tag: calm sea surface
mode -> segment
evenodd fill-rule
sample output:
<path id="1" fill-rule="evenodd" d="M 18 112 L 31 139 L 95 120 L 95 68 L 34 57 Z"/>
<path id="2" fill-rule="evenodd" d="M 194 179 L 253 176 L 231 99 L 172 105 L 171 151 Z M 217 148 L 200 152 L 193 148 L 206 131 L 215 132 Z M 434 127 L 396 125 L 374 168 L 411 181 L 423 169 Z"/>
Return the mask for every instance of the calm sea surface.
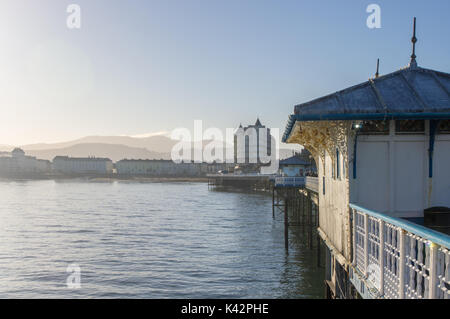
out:
<path id="1" fill-rule="evenodd" d="M 208 185 L 200 183 L 133 183 L 123 182 L 97 183 L 82 181 L 0 181 L 0 298 L 250 298 L 321 298 L 323 293 L 323 269 L 317 269 L 316 252 L 308 250 L 299 231 L 292 227 L 290 254 L 285 253 L 282 214 L 272 219 L 271 198 L 266 195 L 208 190 Z M 81 289 L 67 288 L 67 266 L 74 263 L 80 267 Z"/>

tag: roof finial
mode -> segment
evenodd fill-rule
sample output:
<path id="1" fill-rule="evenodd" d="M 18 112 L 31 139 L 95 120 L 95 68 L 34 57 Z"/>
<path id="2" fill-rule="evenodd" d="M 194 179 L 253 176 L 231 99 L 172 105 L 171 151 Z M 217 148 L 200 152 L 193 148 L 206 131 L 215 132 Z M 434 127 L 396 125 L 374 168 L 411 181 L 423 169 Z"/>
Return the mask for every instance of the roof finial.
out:
<path id="1" fill-rule="evenodd" d="M 417 67 L 416 57 L 415 50 L 415 46 L 417 41 L 416 34 L 416 17 L 414 17 L 413 35 L 412 39 L 411 40 L 413 45 L 411 58 L 410 67 Z"/>
<path id="2" fill-rule="evenodd" d="M 377 67 L 375 77 L 376 78 L 380 77 L 379 76 L 379 59 L 377 59 Z"/>

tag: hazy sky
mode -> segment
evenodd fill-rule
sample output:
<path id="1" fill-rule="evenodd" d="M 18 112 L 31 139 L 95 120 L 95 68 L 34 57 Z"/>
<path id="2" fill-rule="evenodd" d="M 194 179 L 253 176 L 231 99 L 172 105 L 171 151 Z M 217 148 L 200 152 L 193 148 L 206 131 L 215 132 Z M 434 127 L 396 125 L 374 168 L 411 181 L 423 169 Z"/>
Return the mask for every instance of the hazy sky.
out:
<path id="1" fill-rule="evenodd" d="M 381 73 L 389 73 L 409 63 L 412 16 L 418 17 L 418 36 L 417 53 L 419 66 L 450 72 L 450 0 L 419 1 L 303 0 L 290 1 L 238 0 L 160 0 L 156 1 L 138 0 L 0 0 L 0 144 L 19 144 L 62 141 L 88 135 L 136 135 L 182 127 L 192 128 L 194 119 L 203 119 L 205 127 L 231 127 L 254 122 L 258 115 L 264 124 L 283 129 L 294 105 L 364 81 L 374 75 L 377 56 L 381 59 Z M 69 30 L 66 25 L 66 7 L 72 3 L 81 5 L 81 30 Z M 381 6 L 382 29 L 368 29 L 366 7 L 374 2 Z"/>

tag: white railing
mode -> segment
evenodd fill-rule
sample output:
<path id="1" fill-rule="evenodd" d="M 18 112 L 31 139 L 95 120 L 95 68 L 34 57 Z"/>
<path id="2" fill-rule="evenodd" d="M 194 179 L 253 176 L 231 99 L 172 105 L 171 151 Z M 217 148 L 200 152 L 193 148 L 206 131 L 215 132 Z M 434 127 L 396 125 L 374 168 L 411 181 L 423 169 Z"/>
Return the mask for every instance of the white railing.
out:
<path id="1" fill-rule="evenodd" d="M 319 184 L 318 179 L 317 177 L 311 177 L 307 176 L 306 178 L 305 176 L 305 187 L 310 190 L 315 192 L 318 193 Z"/>
<path id="2" fill-rule="evenodd" d="M 392 217 L 360 207 L 356 205 L 350 204 L 353 220 L 353 267 L 365 278 L 367 283 L 378 292 L 378 297 L 390 299 L 450 299 L 450 236 L 432 230 L 401 219 Z"/>
<path id="3" fill-rule="evenodd" d="M 275 180 L 275 186 L 278 187 L 301 187 L 305 185 L 305 177 L 276 177 Z"/>

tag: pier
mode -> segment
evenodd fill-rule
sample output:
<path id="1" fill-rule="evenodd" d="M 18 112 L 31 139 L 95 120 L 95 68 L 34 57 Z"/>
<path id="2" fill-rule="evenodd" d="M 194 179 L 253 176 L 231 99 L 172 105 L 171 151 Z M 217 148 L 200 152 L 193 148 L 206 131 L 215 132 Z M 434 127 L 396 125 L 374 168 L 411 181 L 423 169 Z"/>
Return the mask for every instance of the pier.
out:
<path id="1" fill-rule="evenodd" d="M 313 177 L 276 177 L 272 179 L 273 184 L 272 189 L 272 210 L 273 218 L 276 218 L 276 211 L 284 215 L 284 224 L 285 230 L 284 234 L 286 251 L 289 252 L 289 229 L 293 226 L 300 226 L 295 231 L 300 231 L 306 234 L 307 242 L 309 249 L 317 248 L 317 264 L 319 267 L 321 263 L 320 258 L 320 238 L 318 237 L 317 228 L 319 224 L 318 203 L 318 195 L 317 178 Z"/>
<path id="2" fill-rule="evenodd" d="M 227 187 L 243 189 L 260 190 L 266 191 L 270 189 L 273 177 L 272 175 L 252 174 L 207 174 L 208 182 L 208 187 Z"/>
<path id="3" fill-rule="evenodd" d="M 388 216 L 375 211 L 369 210 L 354 204 L 350 204 L 352 220 L 353 254 L 353 262 L 349 265 L 350 271 L 350 280 L 362 296 L 366 299 L 382 298 L 387 299 L 450 299 L 450 237 L 442 233 L 434 231 L 426 227 L 398 218 Z"/>
<path id="4" fill-rule="evenodd" d="M 308 246 L 312 249 L 316 246 L 318 250 L 318 256 L 320 256 L 320 247 L 319 238 L 317 234 L 318 220 L 318 181 L 317 177 L 287 177 L 270 175 L 254 174 L 208 174 L 208 187 L 218 187 L 244 189 L 259 190 L 268 192 L 270 191 L 272 195 L 272 215 L 274 219 L 277 212 L 284 215 L 285 235 L 285 247 L 287 252 L 289 249 L 289 226 L 301 226 L 300 231 L 307 233 Z M 321 262 L 319 258 L 318 264 Z"/>
<path id="5" fill-rule="evenodd" d="M 319 178 L 312 180 L 305 179 L 303 189 L 300 180 L 290 179 L 275 181 L 280 192 L 298 188 L 294 193 L 310 198 L 314 194 L 318 195 L 319 214 L 317 230 L 326 249 L 325 269 L 327 298 L 344 299 L 364 298 L 397 299 L 450 299 L 450 236 L 445 233 L 450 227 L 449 167 L 450 159 L 450 74 L 439 71 L 419 67 L 416 60 L 415 47 L 417 40 L 414 20 L 412 53 L 409 66 L 385 75 L 377 74 L 367 81 L 295 106 L 294 113 L 290 115 L 282 142 L 302 145 L 310 151 L 316 163 Z M 293 205 L 291 196 L 285 194 L 285 206 Z"/>

